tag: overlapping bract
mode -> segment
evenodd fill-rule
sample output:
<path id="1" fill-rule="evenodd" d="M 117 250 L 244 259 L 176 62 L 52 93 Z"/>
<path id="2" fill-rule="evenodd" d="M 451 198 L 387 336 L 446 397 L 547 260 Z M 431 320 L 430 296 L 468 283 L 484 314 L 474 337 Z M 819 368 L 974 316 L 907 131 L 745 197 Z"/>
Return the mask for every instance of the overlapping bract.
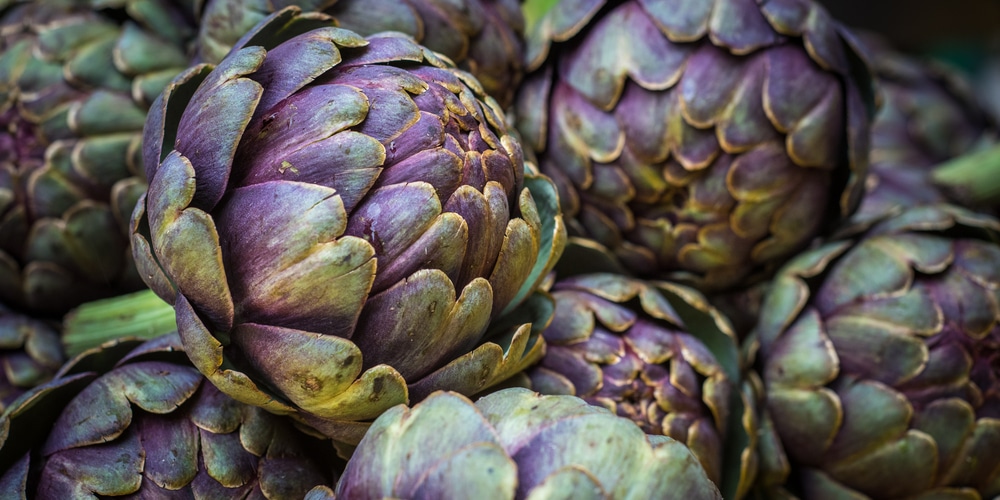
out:
<path id="1" fill-rule="evenodd" d="M 486 93 L 496 98 L 504 109 L 511 104 L 514 92 L 523 75 L 524 19 L 518 0 L 231 0 L 208 0 L 199 36 L 199 56 L 204 62 L 218 63 L 242 35 L 271 12 L 289 6 L 297 6 L 306 11 L 321 11 L 336 17 L 338 26 L 366 36 L 387 31 L 395 31 L 408 34 L 421 44 L 448 57 L 460 67 L 472 73 L 481 83 Z"/>
<path id="2" fill-rule="evenodd" d="M 300 499 L 314 485 L 333 485 L 332 445 L 297 431 L 291 421 L 224 396 L 189 364 L 180 349 L 180 338 L 174 334 L 138 346 L 136 341 L 116 342 L 86 353 L 71 361 L 54 380 L 24 395 L 5 413 L 0 434 L 0 492 L 4 498 L 64 499 L 130 495 L 140 498 L 241 498 Z"/>
<path id="3" fill-rule="evenodd" d="M 812 0 L 757 1 L 753 0 L 563 0 L 529 33 L 529 75 L 516 100 L 518 126 L 527 144 L 539 152 L 540 169 L 558 184 L 565 215 L 574 219 L 576 231 L 609 246 L 632 271 L 645 276 L 668 273 L 708 291 L 734 287 L 774 268 L 839 218 L 850 215 L 860 199 L 867 161 L 872 79 L 834 20 Z"/>
<path id="4" fill-rule="evenodd" d="M 442 388 L 473 394 L 518 372 L 541 356 L 543 345 L 529 323 L 487 339 L 487 324 L 527 299 L 560 255 L 566 237 L 552 181 L 524 169 L 520 145 L 506 133 L 502 112 L 469 75 L 451 67 L 407 37 L 393 33 L 365 38 L 334 26 L 331 17 L 287 7 L 260 23 L 217 67 L 197 66 L 176 79 L 152 108 L 145 136 L 145 163 L 151 187 L 133 215 L 133 244 L 138 265 L 151 288 L 176 306 L 179 330 L 194 364 L 228 395 L 279 413 L 299 412 L 311 423 L 337 439 L 357 442 L 368 422 L 390 407 Z"/>
<path id="5" fill-rule="evenodd" d="M 134 0 L 103 2 L 93 8 L 88 2 L 54 0 L 18 3 L 4 11 L 0 26 L 0 235 L 0 300 L 38 314 L 58 315 L 83 302 L 138 289 L 143 285 L 134 269 L 128 245 L 128 217 L 145 186 L 140 176 L 141 131 L 148 107 L 167 82 L 188 65 L 186 45 L 195 35 L 192 13 L 180 3 L 163 0 Z"/>
<path id="6" fill-rule="evenodd" d="M 26 390 L 48 381 L 59 369 L 65 360 L 57 325 L 45 320 L 17 313 L 0 303 L 0 371 L 0 411 Z"/>
<path id="7" fill-rule="evenodd" d="M 337 498 L 464 498 L 474 491 L 477 498 L 504 499 L 607 498 L 656 498 L 699 499 L 722 498 L 686 446 L 667 437 L 646 435 L 633 423 L 571 396 L 542 396 L 525 389 L 506 389 L 479 399 L 475 404 L 456 393 L 437 392 L 412 408 L 397 406 L 378 418 L 357 448 L 336 489 Z"/>
<path id="8" fill-rule="evenodd" d="M 961 74 L 944 66 L 896 52 L 884 41 L 872 35 L 863 38 L 866 54 L 879 81 L 880 107 L 872 126 L 871 163 L 866 194 L 854 220 L 866 223 L 902 207 L 949 201 L 949 195 L 932 182 L 933 167 L 1000 139 L 996 125 L 973 94 L 970 83 L 964 80 Z"/>
<path id="9" fill-rule="evenodd" d="M 773 428 L 781 442 L 762 461 L 782 467 L 762 474 L 760 483 L 772 488 L 787 482 L 796 494 L 811 498 L 992 498 L 1000 494 L 1000 346 L 1000 245 L 997 240 L 1000 222 L 953 207 L 936 205 L 914 208 L 880 224 L 857 241 L 834 242 L 800 255 L 779 273 L 766 300 L 756 332 L 760 341 L 760 368 L 764 384 L 768 428 Z"/>
<path id="10" fill-rule="evenodd" d="M 666 283 L 655 284 L 612 274 L 587 274 L 558 280 L 551 288 L 556 307 L 552 322 L 543 332 L 547 347 L 546 354 L 538 366 L 529 372 L 533 389 L 542 393 L 573 395 L 635 421 L 646 433 L 668 436 L 689 446 L 715 484 L 721 484 L 723 455 L 730 413 L 740 411 L 730 405 L 739 381 L 730 377 L 736 373 L 736 341 L 727 322 L 710 308 L 700 294 L 684 287 Z M 691 330 L 667 299 L 667 295 L 703 312 L 704 322 Z M 733 371 L 728 373 L 706 343 L 722 351 L 723 361 L 734 364 Z"/>

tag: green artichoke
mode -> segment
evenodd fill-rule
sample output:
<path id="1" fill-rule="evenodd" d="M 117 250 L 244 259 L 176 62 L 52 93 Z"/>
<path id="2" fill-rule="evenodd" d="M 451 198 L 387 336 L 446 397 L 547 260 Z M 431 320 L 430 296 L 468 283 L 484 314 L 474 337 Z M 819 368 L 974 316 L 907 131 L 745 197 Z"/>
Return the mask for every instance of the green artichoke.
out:
<path id="1" fill-rule="evenodd" d="M 693 499 L 723 498 L 687 448 L 671 438 L 645 435 L 635 424 L 572 396 L 541 396 L 523 388 L 504 389 L 473 402 L 455 393 L 437 392 L 412 408 L 396 406 L 377 419 L 355 451 L 335 489 L 338 498 L 365 499 L 396 498 L 464 498 L 474 491 L 477 498 L 492 499 L 622 498 Z"/>
<path id="2" fill-rule="evenodd" d="M 785 482 L 787 491 L 808 498 L 994 498 L 1000 494 L 1000 342 L 1000 221 L 946 205 L 929 205 L 911 209 L 874 227 L 855 241 L 832 242 L 798 256 L 779 272 L 765 301 L 757 329 L 760 344 L 759 365 L 768 413 L 764 429 L 773 429 L 781 441 L 761 439 L 774 445 L 761 462 L 779 466 L 761 475 L 761 487 L 771 499 Z"/>
<path id="3" fill-rule="evenodd" d="M 736 341 L 729 325 L 696 291 L 666 282 L 649 283 L 615 274 L 587 274 L 559 279 L 551 288 L 555 309 L 551 324 L 542 332 L 548 349 L 540 364 L 529 372 L 533 389 L 542 393 L 573 395 L 634 421 L 648 434 L 665 435 L 685 444 L 698 459 L 712 481 L 721 485 L 724 450 L 726 446 L 730 415 L 740 411 L 732 406 L 739 378 Z M 700 313 L 701 323 L 689 327 L 670 301 L 680 301 L 690 309 Z"/>
<path id="4" fill-rule="evenodd" d="M 336 18 L 339 26 L 365 36 L 387 31 L 403 32 L 413 37 L 421 44 L 446 56 L 478 79 L 486 93 L 496 98 L 505 110 L 512 102 L 514 92 L 523 75 L 524 18 L 518 0 L 209 0 L 205 5 L 204 19 L 200 26 L 198 52 L 202 62 L 219 63 L 241 36 L 270 13 L 288 6 L 297 6 L 306 11 L 322 11 Z"/>
<path id="5" fill-rule="evenodd" d="M 128 220 L 134 204 L 145 187 L 140 175 L 141 132 L 148 107 L 168 81 L 189 64 L 185 46 L 196 35 L 191 13 L 179 3 L 162 0 L 127 0 L 98 3 L 99 11 L 84 2 L 55 0 L 17 3 L 5 10 L 0 21 L 0 300 L 34 314 L 59 316 L 80 303 L 142 288 L 129 252 Z"/>
<path id="6" fill-rule="evenodd" d="M 954 198 L 933 183 L 934 167 L 999 139 L 996 125 L 977 101 L 970 84 L 958 73 L 941 64 L 921 60 L 895 51 L 883 40 L 869 34 L 863 38 L 865 50 L 878 79 L 881 104 L 872 127 L 872 143 L 868 189 L 854 220 L 861 222 L 871 222 L 902 207 L 950 201 L 967 205 L 966 199 Z"/>
<path id="7" fill-rule="evenodd" d="M 242 498 L 301 499 L 312 486 L 334 484 L 333 446 L 298 431 L 290 420 L 235 401 L 222 394 L 193 368 L 180 350 L 180 339 L 175 333 L 143 344 L 125 340 L 111 343 L 75 358 L 51 381 L 22 396 L 5 412 L 0 430 L 0 497 L 11 498 L 68 499 L 128 495 L 138 498 Z"/>
<path id="8" fill-rule="evenodd" d="M 861 198 L 867 162 L 872 86 L 870 74 L 838 24 L 812 0 L 661 0 L 562 0 L 528 34 L 529 73 L 515 103 L 517 124 L 527 145 L 538 152 L 541 171 L 557 183 L 564 212 L 574 233 L 593 238 L 612 250 L 630 270 L 642 276 L 669 276 L 710 292 L 733 288 L 771 271 L 838 220 L 852 213 Z"/>
<path id="9" fill-rule="evenodd" d="M 386 34 L 365 38 L 334 26 L 333 18 L 291 7 L 275 13 L 253 29 L 219 65 L 196 66 L 173 81 L 152 108 L 144 139 L 144 159 L 151 188 L 133 213 L 133 246 L 137 263 L 150 287 L 174 306 L 181 337 L 194 364 L 224 392 L 238 400 L 281 413 L 297 412 L 337 440 L 357 442 L 370 421 L 392 406 L 443 388 L 473 394 L 517 373 L 542 355 L 543 345 L 531 324 L 516 325 L 499 338 L 485 335 L 488 324 L 527 299 L 559 257 L 566 237 L 552 181 L 524 168 L 520 146 L 506 131 L 502 112 L 469 74 L 455 69 L 404 35 Z"/>
<path id="10" fill-rule="evenodd" d="M 59 369 L 65 360 L 58 327 L 49 321 L 17 313 L 0 303 L 0 379 L 0 412 L 8 404 L 28 389 L 48 381 Z"/>

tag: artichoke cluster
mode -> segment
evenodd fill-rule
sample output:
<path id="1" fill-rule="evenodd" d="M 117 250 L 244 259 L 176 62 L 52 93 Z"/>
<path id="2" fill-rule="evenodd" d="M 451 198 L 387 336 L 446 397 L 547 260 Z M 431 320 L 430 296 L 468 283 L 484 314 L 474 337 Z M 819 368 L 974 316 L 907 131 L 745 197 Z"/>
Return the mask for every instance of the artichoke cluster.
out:
<path id="1" fill-rule="evenodd" d="M 1000 176 L 997 122 L 960 75 L 837 22 L 816 0 L 316 0 L 22 0 L 0 4 L 0 497 L 26 498 L 517 499 L 880 499 L 1000 497 L 1000 189 L 982 180 Z"/>

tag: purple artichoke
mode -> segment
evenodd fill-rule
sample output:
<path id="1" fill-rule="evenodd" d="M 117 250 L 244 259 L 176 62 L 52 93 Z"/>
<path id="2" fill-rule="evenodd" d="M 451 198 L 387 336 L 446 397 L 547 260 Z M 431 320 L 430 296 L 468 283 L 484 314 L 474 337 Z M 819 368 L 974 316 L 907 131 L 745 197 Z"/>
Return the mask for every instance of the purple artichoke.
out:
<path id="1" fill-rule="evenodd" d="M 59 369 L 65 360 L 58 327 L 49 321 L 17 313 L 0 303 L 0 371 L 0 411 L 26 390 L 48 381 Z"/>
<path id="2" fill-rule="evenodd" d="M 778 274 L 765 301 L 756 331 L 760 342 L 759 363 L 766 409 L 764 431 L 773 430 L 777 439 L 763 437 L 761 488 L 771 499 L 783 490 L 808 498 L 993 498 L 1000 494 L 1000 342 L 1000 221 L 945 204 L 912 208 L 873 227 L 871 231 L 854 240 L 833 242 L 798 256 Z"/>
<path id="3" fill-rule="evenodd" d="M 245 0 L 209 0 L 206 4 L 203 22 L 200 27 L 198 52 L 203 62 L 218 63 L 245 32 L 271 12 L 289 6 L 297 6 L 306 11 L 320 11 L 336 17 L 338 26 L 366 36 L 387 31 L 395 31 L 407 34 L 423 45 L 446 56 L 478 79 L 486 93 L 496 98 L 504 109 L 513 102 L 513 95 L 523 75 L 524 20 L 519 0 Z"/>
<path id="4" fill-rule="evenodd" d="M 144 157 L 151 188 L 133 213 L 133 246 L 138 265 L 151 288 L 175 307 L 181 336 L 193 363 L 227 395 L 278 413 L 296 413 L 336 439 L 357 442 L 368 423 L 387 408 L 442 388 L 473 394 L 515 374 L 540 357 L 544 346 L 528 323 L 494 335 L 486 326 L 527 299 L 559 257 L 566 237 L 551 181 L 524 169 L 520 144 L 508 134 L 497 102 L 483 95 L 475 79 L 400 34 L 364 37 L 336 27 L 331 17 L 290 8 L 275 13 L 246 35 L 218 66 L 200 65 L 179 76 L 154 105 L 146 127 Z"/>
<path id="5" fill-rule="evenodd" d="M 300 499 L 315 485 L 332 485 L 334 480 L 333 446 L 298 431 L 291 420 L 236 401 L 223 395 L 193 368 L 181 351 L 179 338 L 175 333 L 140 345 L 137 341 L 121 340 L 84 353 L 67 364 L 52 381 L 25 394 L 8 408 L 0 429 L 0 494 L 5 498 L 66 499 L 130 495 L 139 498 L 227 498 Z"/>
<path id="6" fill-rule="evenodd" d="M 664 0 L 563 0 L 548 12 L 529 36 L 529 74 L 516 100 L 517 122 L 526 144 L 538 152 L 541 171 L 556 181 L 564 211 L 574 232 L 594 239 L 613 251 L 630 270 L 642 276 L 669 276 L 710 292 L 733 288 L 769 273 L 815 237 L 855 210 L 862 194 L 867 162 L 872 86 L 870 74 L 837 23 L 812 0 Z"/>

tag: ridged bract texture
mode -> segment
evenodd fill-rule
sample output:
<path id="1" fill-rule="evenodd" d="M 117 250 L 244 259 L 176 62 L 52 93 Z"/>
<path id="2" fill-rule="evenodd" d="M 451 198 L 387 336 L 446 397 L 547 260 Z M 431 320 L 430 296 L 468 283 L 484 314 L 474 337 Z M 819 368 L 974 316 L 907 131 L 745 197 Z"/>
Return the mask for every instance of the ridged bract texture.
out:
<path id="1" fill-rule="evenodd" d="M 872 127 L 872 145 L 867 192 L 854 219 L 859 222 L 868 222 L 902 207 L 949 201 L 949 194 L 931 182 L 934 166 L 1000 140 L 995 124 L 973 92 L 971 85 L 958 73 L 945 66 L 897 52 L 876 36 L 868 35 L 863 38 L 865 51 L 879 81 L 880 107 Z M 951 199 L 956 203 L 963 203 L 961 199 Z"/>
<path id="2" fill-rule="evenodd" d="M 944 204 L 911 209 L 878 225 L 857 240 L 831 243 L 798 256 L 778 274 L 763 306 L 756 332 L 760 339 L 759 366 L 764 383 L 768 427 L 775 430 L 781 442 L 763 462 L 785 466 L 760 475 L 762 485 L 784 484 L 804 498 L 917 498 L 995 498 L 1000 492 L 1000 332 L 1000 252 L 999 221 Z"/>
<path id="3" fill-rule="evenodd" d="M 65 360 L 65 355 L 61 344 L 58 326 L 49 321 L 14 312 L 0 302 L 0 371 L 0 411 L 26 390 L 48 381 L 59 369 Z"/>
<path id="4" fill-rule="evenodd" d="M 142 288 L 128 249 L 128 217 L 145 186 L 141 177 L 141 132 L 148 107 L 167 82 L 188 65 L 186 46 L 196 33 L 190 10 L 179 2 L 132 0 L 101 2 L 93 7 L 86 2 L 53 0 L 17 4 L 5 10 L 0 23 L 0 217 L 0 300 L 34 313 L 58 316 L 80 303 Z"/>
<path id="5" fill-rule="evenodd" d="M 224 391 L 240 400 L 282 413 L 298 412 L 338 439 L 356 442 L 368 422 L 387 408 L 442 388 L 473 394 L 522 370 L 541 355 L 543 347 L 530 323 L 515 326 L 498 338 L 487 339 L 488 323 L 527 300 L 561 253 L 565 236 L 554 187 L 548 179 L 525 170 L 520 146 L 506 131 L 502 113 L 471 76 L 448 65 L 409 38 L 395 33 L 367 38 L 339 28 L 325 14 L 302 14 L 294 7 L 277 12 L 260 24 L 217 66 L 195 66 L 172 83 L 153 107 L 145 134 L 145 163 L 151 187 L 133 215 L 133 244 L 138 265 L 151 288 L 175 306 L 181 335 L 194 364 Z"/>
<path id="6" fill-rule="evenodd" d="M 0 435 L 0 493 L 5 498 L 69 499 L 132 495 L 136 498 L 178 498 L 211 499 L 232 498 L 301 499 L 312 486 L 334 484 L 333 446 L 299 432 L 291 420 L 238 402 L 222 394 L 191 365 L 180 350 L 180 339 L 175 333 L 138 346 L 136 341 L 118 341 L 77 356 L 50 382 L 26 394 L 7 410 Z"/>
<path id="7" fill-rule="evenodd" d="M 572 228 L 612 249 L 628 268 L 642 276 L 669 274 L 708 291 L 735 287 L 770 271 L 839 219 L 851 214 L 860 200 L 867 163 L 872 83 L 867 70 L 828 14 L 811 0 L 626 0 L 564 0 L 549 11 L 529 38 L 529 74 L 516 100 L 517 123 L 527 146 L 537 150 L 541 169 L 558 184 L 564 212 L 573 219 Z"/>
<path id="8" fill-rule="evenodd" d="M 339 26 L 365 36 L 387 31 L 396 31 L 410 35 L 423 45 L 452 59 L 459 67 L 472 73 L 481 83 L 486 92 L 497 99 L 503 109 L 511 104 L 514 92 L 523 77 L 524 21 L 519 0 L 235 0 L 208 0 L 200 30 L 198 49 L 199 56 L 204 62 L 217 63 L 223 58 L 241 36 L 269 13 L 287 6 L 297 6 L 306 11 L 321 11 L 336 17 Z"/>
<path id="9" fill-rule="evenodd" d="M 666 283 L 649 283 L 615 274 L 587 274 L 558 280 L 551 288 L 556 307 L 551 323 L 543 332 L 547 347 L 545 356 L 537 367 L 529 372 L 533 389 L 541 393 L 574 395 L 634 421 L 645 433 L 668 436 L 686 444 L 698 459 L 713 482 L 721 484 L 723 455 L 730 413 L 739 410 L 730 406 L 737 382 L 731 378 L 706 342 L 723 351 L 728 357 L 724 362 L 736 363 L 736 341 L 728 323 L 711 309 L 700 294 L 687 288 Z M 704 321 L 692 332 L 667 299 L 668 295 L 702 311 Z"/>
<path id="10" fill-rule="evenodd" d="M 354 453 L 336 489 L 337 498 L 366 499 L 397 498 L 464 498 L 474 491 L 477 498 L 492 499 L 622 498 L 699 499 L 722 498 L 685 445 L 668 438 L 646 435 L 632 423 L 572 396 L 542 396 L 525 389 L 506 389 L 479 399 L 475 404 L 456 393 L 437 392 L 413 408 L 397 406 L 377 419 Z"/>

